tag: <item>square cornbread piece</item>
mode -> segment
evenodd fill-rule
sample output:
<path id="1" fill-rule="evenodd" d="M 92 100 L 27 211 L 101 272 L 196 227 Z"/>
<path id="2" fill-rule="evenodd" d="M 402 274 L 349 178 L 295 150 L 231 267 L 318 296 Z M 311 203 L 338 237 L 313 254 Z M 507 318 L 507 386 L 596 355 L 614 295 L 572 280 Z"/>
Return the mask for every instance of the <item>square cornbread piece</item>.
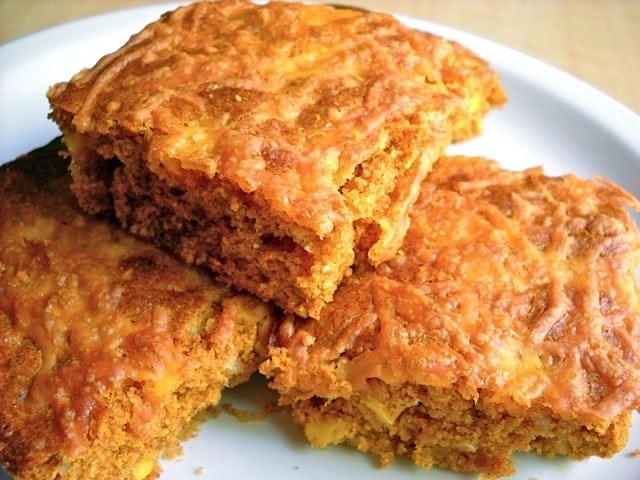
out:
<path id="1" fill-rule="evenodd" d="M 223 388 L 246 381 L 265 357 L 268 332 L 274 320 L 270 307 L 254 297 L 237 293 L 214 281 L 205 273 L 183 263 L 167 253 L 81 211 L 69 189 L 68 162 L 56 157 L 59 143 L 0 167 L 0 463 L 17 479 L 154 479 L 159 471 L 158 456 L 178 449 L 178 439 L 197 427 L 192 418 L 210 405 L 218 402 Z"/>
<path id="2" fill-rule="evenodd" d="M 410 213 L 411 225 L 399 254 L 374 270 L 356 272 L 341 285 L 319 320 L 290 317 L 280 326 L 268 361 L 261 366 L 284 405 L 290 405 L 295 421 L 301 425 L 312 446 L 345 443 L 375 455 L 386 465 L 397 455 L 411 458 L 417 465 L 481 473 L 488 477 L 512 474 L 512 452 L 535 451 L 548 456 L 563 455 L 578 459 L 594 455 L 607 457 L 622 449 L 628 438 L 632 410 L 640 408 L 640 298 L 636 275 L 640 260 L 640 233 L 625 208 L 640 208 L 635 198 L 605 180 L 581 180 L 571 176 L 547 178 L 539 168 L 516 173 L 503 170 L 495 163 L 481 158 L 442 158 L 422 186 L 420 198 Z"/>
<path id="3" fill-rule="evenodd" d="M 82 207 L 91 213 L 113 211 L 127 230 L 172 250 L 189 263 L 206 265 L 223 279 L 301 315 L 317 316 L 357 257 L 376 265 L 395 253 L 407 228 L 407 211 L 417 196 L 420 182 L 451 139 L 462 139 L 478 133 L 486 111 L 506 100 L 497 75 L 486 62 L 454 42 L 407 28 L 390 15 L 326 6 L 274 2 L 263 6 L 236 0 L 195 3 L 170 12 L 135 35 L 123 47 L 48 92 L 53 119 L 59 124 L 72 159 L 73 189 Z"/>

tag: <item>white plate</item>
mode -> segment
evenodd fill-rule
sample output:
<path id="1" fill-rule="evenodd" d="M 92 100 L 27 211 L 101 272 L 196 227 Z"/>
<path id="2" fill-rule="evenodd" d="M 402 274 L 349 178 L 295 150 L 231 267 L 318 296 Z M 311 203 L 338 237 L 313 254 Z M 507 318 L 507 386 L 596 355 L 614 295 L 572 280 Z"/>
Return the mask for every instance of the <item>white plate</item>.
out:
<path id="1" fill-rule="evenodd" d="M 515 169 L 541 164 L 552 174 L 571 172 L 584 177 L 597 175 L 613 180 L 640 197 L 640 117 L 603 94 L 568 75 L 529 57 L 478 37 L 416 19 L 401 17 L 409 25 L 461 41 L 489 60 L 501 74 L 511 102 L 503 109 L 490 114 L 482 137 L 454 148 L 459 152 L 488 156 L 500 161 L 506 167 Z M 163 479 L 253 478 L 276 479 L 388 479 L 415 478 L 472 479 L 475 475 L 461 475 L 434 469 L 427 473 L 402 460 L 385 469 L 377 469 L 372 459 L 345 447 L 316 450 L 307 446 L 298 430 L 281 411 L 262 421 L 242 423 L 226 413 L 204 425 L 198 436 L 184 444 L 184 457 L 164 463 Z M 47 118 L 48 108 L 44 92 L 53 82 L 67 79 L 82 67 L 93 65 L 99 56 L 117 48 L 132 34 L 176 4 L 165 4 L 105 14 L 62 25 L 0 46 L 0 164 L 47 142 L 59 133 Z M 531 454 L 517 455 L 515 479 L 540 480 L 600 479 L 614 471 L 616 480 L 640 479 L 640 458 L 633 458 L 629 452 L 640 448 L 640 417 L 636 412 L 631 438 L 625 450 L 613 458 L 574 462 L 564 459 L 547 460 Z M 224 401 L 249 409 L 255 409 L 272 397 L 262 380 L 258 380 L 225 395 Z"/>

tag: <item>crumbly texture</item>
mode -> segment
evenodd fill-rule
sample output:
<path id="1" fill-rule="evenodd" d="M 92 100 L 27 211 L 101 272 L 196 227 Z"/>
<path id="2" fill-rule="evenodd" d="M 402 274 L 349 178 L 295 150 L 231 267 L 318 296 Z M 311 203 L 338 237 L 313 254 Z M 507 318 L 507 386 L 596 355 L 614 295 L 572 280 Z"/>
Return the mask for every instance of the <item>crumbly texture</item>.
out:
<path id="1" fill-rule="evenodd" d="M 132 37 L 121 49 L 102 58 L 95 66 L 48 90 L 52 118 L 59 124 L 72 158 L 73 189 L 83 208 L 93 213 L 114 210 L 120 222 L 130 231 L 178 253 L 186 262 L 206 265 L 221 277 L 302 316 L 317 316 L 357 257 L 375 266 L 395 253 L 408 227 L 407 211 L 418 196 L 419 184 L 450 141 L 478 134 L 484 114 L 507 99 L 496 73 L 481 58 L 456 43 L 406 27 L 389 15 L 328 6 L 273 2 L 263 6 L 236 0 L 190 4 L 167 14 Z"/>
<path id="2" fill-rule="evenodd" d="M 254 297 L 233 292 L 194 267 L 188 267 L 169 254 L 81 211 L 69 189 L 68 163 L 57 156 L 60 142 L 0 167 L 0 399 L 0 462 L 18 479 L 154 479 L 159 472 L 158 456 L 175 450 L 182 431 L 193 431 L 192 420 L 197 413 L 218 402 L 223 388 L 246 381 L 265 357 L 267 340 L 275 318 L 269 306 Z"/>
<path id="3" fill-rule="evenodd" d="M 638 200 L 603 179 L 582 180 L 572 176 L 546 177 L 540 169 L 512 173 L 485 159 L 453 157 L 439 160 L 421 190 L 421 195 L 410 214 L 411 224 L 401 249 L 395 257 L 374 269 L 359 270 L 342 284 L 319 320 L 290 317 L 277 330 L 269 359 L 260 367 L 279 394 L 281 404 L 289 405 L 311 444 L 318 447 L 344 442 L 376 455 L 384 465 L 397 455 L 406 456 L 422 467 L 436 466 L 494 476 L 512 474 L 512 452 L 535 451 L 548 456 L 563 455 L 578 459 L 593 455 L 608 457 L 621 449 L 627 441 L 632 410 L 640 408 L 640 298 L 636 275 L 640 264 L 640 232 L 626 210 L 640 208 Z"/>

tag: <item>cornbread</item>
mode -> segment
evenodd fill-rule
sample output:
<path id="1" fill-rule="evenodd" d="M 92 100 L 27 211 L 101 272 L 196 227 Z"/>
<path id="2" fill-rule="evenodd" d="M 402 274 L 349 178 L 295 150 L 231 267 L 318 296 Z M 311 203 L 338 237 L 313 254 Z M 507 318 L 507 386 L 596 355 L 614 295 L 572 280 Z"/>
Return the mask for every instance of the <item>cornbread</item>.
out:
<path id="1" fill-rule="evenodd" d="M 268 332 L 275 318 L 265 303 L 212 281 L 208 275 L 103 221 L 85 215 L 69 190 L 68 162 L 57 157 L 59 142 L 0 167 L 0 462 L 17 479 L 154 479 L 159 472 L 158 457 L 166 450 L 176 450 L 178 436 L 193 428 L 192 417 L 219 400 L 222 388 L 246 381 L 265 355 Z"/>
<path id="2" fill-rule="evenodd" d="M 390 15 L 329 6 L 278 2 L 262 5 L 236 0 L 194 3 L 165 14 L 90 68 L 48 90 L 52 118 L 60 127 L 72 159 L 73 189 L 82 207 L 91 213 L 113 211 L 125 229 L 171 250 L 190 264 L 206 265 L 222 279 L 303 316 L 318 316 L 344 276 L 348 274 L 356 257 L 375 266 L 395 253 L 407 228 L 407 211 L 418 195 L 419 184 L 450 141 L 465 139 L 480 132 L 483 116 L 506 99 L 498 77 L 486 62 L 456 43 L 406 27 Z"/>
<path id="3" fill-rule="evenodd" d="M 593 455 L 607 457 L 622 449 L 628 438 L 632 410 L 640 409 L 640 298 L 636 275 L 640 260 L 640 232 L 625 209 L 640 209 L 639 201 L 603 179 L 582 180 L 572 176 L 548 177 L 538 168 L 513 173 L 486 159 L 453 157 L 440 159 L 421 188 L 420 196 L 410 213 L 411 224 L 401 249 L 393 258 L 372 269 L 361 269 L 345 280 L 319 320 L 288 316 L 275 335 L 269 359 L 260 367 L 303 429 L 311 445 L 318 447 L 345 442 L 388 463 L 397 455 L 409 457 L 418 465 L 481 473 L 488 477 L 512 474 L 512 452 L 534 451 L 547 456 L 563 455 L 578 459 Z"/>

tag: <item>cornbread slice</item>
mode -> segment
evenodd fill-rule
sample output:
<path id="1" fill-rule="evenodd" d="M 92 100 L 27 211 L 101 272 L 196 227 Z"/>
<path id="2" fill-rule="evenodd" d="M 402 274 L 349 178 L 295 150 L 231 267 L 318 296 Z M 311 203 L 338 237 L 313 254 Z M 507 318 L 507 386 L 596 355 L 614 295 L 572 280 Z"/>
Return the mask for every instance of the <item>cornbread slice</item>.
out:
<path id="1" fill-rule="evenodd" d="M 417 464 L 498 476 L 513 473 L 511 456 L 514 451 L 535 451 L 548 456 L 563 455 L 578 459 L 593 455 L 607 457 L 622 449 L 628 438 L 632 409 L 640 409 L 640 298 L 636 275 L 640 260 L 640 232 L 624 208 L 639 209 L 639 201 L 605 180 L 581 180 L 571 176 L 547 178 L 540 169 L 509 173 L 487 159 L 454 157 L 440 159 L 422 186 L 420 198 L 410 212 L 411 224 L 399 254 L 374 270 L 359 271 L 344 281 L 319 320 L 290 317 L 279 327 L 269 359 L 261 367 L 285 405 L 290 405 L 296 422 L 302 426 L 311 445 L 318 447 L 345 442 L 377 456 L 386 465 L 397 455 L 409 457 Z"/>
<path id="2" fill-rule="evenodd" d="M 57 156 L 59 142 L 0 168 L 0 461 L 17 479 L 153 479 L 159 471 L 158 456 L 177 447 L 178 437 L 193 428 L 192 417 L 220 399 L 221 389 L 247 380 L 265 355 L 268 332 L 275 318 L 265 303 L 213 282 L 208 275 L 104 222 L 84 215 L 69 189 L 68 163 Z"/>
<path id="3" fill-rule="evenodd" d="M 92 213 L 114 210 L 123 227 L 177 253 L 187 262 L 206 265 L 220 277 L 298 314 L 317 316 L 345 274 L 349 273 L 356 255 L 375 266 L 397 251 L 407 227 L 407 210 L 417 197 L 420 182 L 448 143 L 478 133 L 485 112 L 506 100 L 497 75 L 486 62 L 456 43 L 407 28 L 390 15 L 327 6 L 275 2 L 259 6 L 246 1 L 224 0 L 191 4 L 166 14 L 131 38 L 122 48 L 102 58 L 95 66 L 48 90 L 52 118 L 59 124 L 72 159 L 73 189 L 82 207 Z"/>

